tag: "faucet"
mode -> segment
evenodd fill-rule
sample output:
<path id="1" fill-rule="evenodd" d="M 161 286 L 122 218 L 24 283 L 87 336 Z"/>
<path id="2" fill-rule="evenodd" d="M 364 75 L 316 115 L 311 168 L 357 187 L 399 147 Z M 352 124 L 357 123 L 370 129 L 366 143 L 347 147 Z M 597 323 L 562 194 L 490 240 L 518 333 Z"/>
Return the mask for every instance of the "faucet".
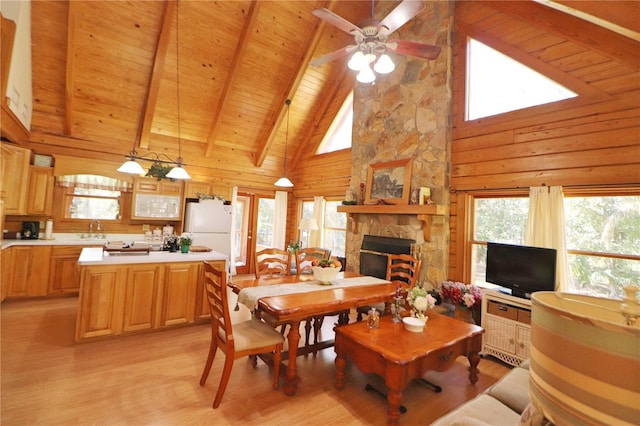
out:
<path id="1" fill-rule="evenodd" d="M 102 225 L 100 221 L 96 220 L 92 220 L 89 224 L 89 232 L 88 236 L 89 238 L 93 237 L 93 228 L 94 222 L 97 226 L 98 235 L 99 234 L 100 234 L 102 230 Z"/>

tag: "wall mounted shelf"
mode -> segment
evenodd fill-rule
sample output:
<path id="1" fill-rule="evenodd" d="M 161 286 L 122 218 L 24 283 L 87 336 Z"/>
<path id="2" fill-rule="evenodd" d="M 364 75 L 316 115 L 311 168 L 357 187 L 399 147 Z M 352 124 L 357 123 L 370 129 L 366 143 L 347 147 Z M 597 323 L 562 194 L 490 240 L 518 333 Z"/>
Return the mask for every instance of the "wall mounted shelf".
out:
<path id="1" fill-rule="evenodd" d="M 448 214 L 448 209 L 446 206 L 434 204 L 418 205 L 378 205 L 346 205 L 338 206 L 338 212 L 345 212 L 352 223 L 352 229 L 354 233 L 358 234 L 357 219 L 357 215 L 362 214 L 387 215 L 414 215 L 419 220 L 423 222 L 423 233 L 425 241 L 430 241 L 432 216 L 444 216 Z"/>

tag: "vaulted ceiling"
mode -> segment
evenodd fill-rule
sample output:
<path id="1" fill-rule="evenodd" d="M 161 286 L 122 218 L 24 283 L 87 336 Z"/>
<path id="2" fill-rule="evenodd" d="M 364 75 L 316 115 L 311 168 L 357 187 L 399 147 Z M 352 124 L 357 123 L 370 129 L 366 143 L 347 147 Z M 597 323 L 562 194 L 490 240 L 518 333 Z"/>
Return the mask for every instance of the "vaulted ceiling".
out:
<path id="1" fill-rule="evenodd" d="M 72 1 L 32 1 L 33 118 L 29 146 L 37 152 L 120 161 L 133 148 L 140 154 L 151 151 L 177 158 L 179 151 L 194 178 L 215 175 L 247 185 L 264 175 L 269 185 L 280 174 L 285 156 L 286 99 L 292 99 L 287 156 L 289 164 L 313 153 L 355 81 L 343 58 L 318 67 L 308 66 L 309 61 L 354 42 L 349 35 L 323 23 L 311 13 L 315 8 L 327 7 L 350 22 L 358 23 L 371 16 L 372 3 L 368 1 L 190 1 L 97 1 L 76 0 Z M 630 10 L 638 11 L 636 1 L 631 8 L 616 14 L 604 8 L 589 13 L 603 15 L 605 21 L 623 21 Z M 375 17 L 381 19 L 399 1 L 375 2 Z M 411 25 L 419 25 L 419 15 L 398 31 L 405 38 L 411 39 Z M 567 3 L 589 7 L 592 2 L 555 2 L 555 6 Z M 618 24 L 638 32 L 637 22 Z M 437 40 L 416 40 L 433 43 Z"/>

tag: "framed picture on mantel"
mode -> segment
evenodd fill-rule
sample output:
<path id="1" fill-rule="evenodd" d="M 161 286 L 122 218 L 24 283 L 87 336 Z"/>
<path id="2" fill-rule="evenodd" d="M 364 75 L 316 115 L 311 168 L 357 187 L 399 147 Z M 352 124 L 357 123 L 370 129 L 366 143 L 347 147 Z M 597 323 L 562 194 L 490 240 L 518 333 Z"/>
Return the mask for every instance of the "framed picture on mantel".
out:
<path id="1" fill-rule="evenodd" d="M 387 162 L 374 164 L 370 164 L 368 174 L 365 196 L 365 204 L 408 204 L 410 191 L 412 159 L 404 159 Z"/>

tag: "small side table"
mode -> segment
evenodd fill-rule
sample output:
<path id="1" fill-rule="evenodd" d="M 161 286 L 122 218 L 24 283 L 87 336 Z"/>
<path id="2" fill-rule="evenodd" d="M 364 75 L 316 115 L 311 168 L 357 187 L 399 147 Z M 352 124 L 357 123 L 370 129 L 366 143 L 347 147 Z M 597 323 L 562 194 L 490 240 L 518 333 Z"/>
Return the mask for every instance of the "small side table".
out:
<path id="1" fill-rule="evenodd" d="M 388 413 L 387 425 L 397 425 L 400 415 L 400 407 L 402 403 L 402 391 L 411 380 L 420 378 L 429 370 L 443 371 L 450 368 L 458 356 L 467 356 L 469 360 L 469 381 L 474 385 L 477 381 L 479 354 L 482 343 L 482 334 L 484 330 L 478 326 L 466 323 L 429 311 L 429 320 L 423 332 L 417 333 L 406 331 L 402 323 L 393 323 L 391 316 L 383 316 L 380 320 L 380 328 L 370 329 L 364 321 L 339 326 L 335 328 L 336 373 L 334 386 L 338 389 L 343 389 L 345 384 L 345 368 L 348 357 L 363 373 L 375 373 L 384 378 L 387 387 Z"/>

